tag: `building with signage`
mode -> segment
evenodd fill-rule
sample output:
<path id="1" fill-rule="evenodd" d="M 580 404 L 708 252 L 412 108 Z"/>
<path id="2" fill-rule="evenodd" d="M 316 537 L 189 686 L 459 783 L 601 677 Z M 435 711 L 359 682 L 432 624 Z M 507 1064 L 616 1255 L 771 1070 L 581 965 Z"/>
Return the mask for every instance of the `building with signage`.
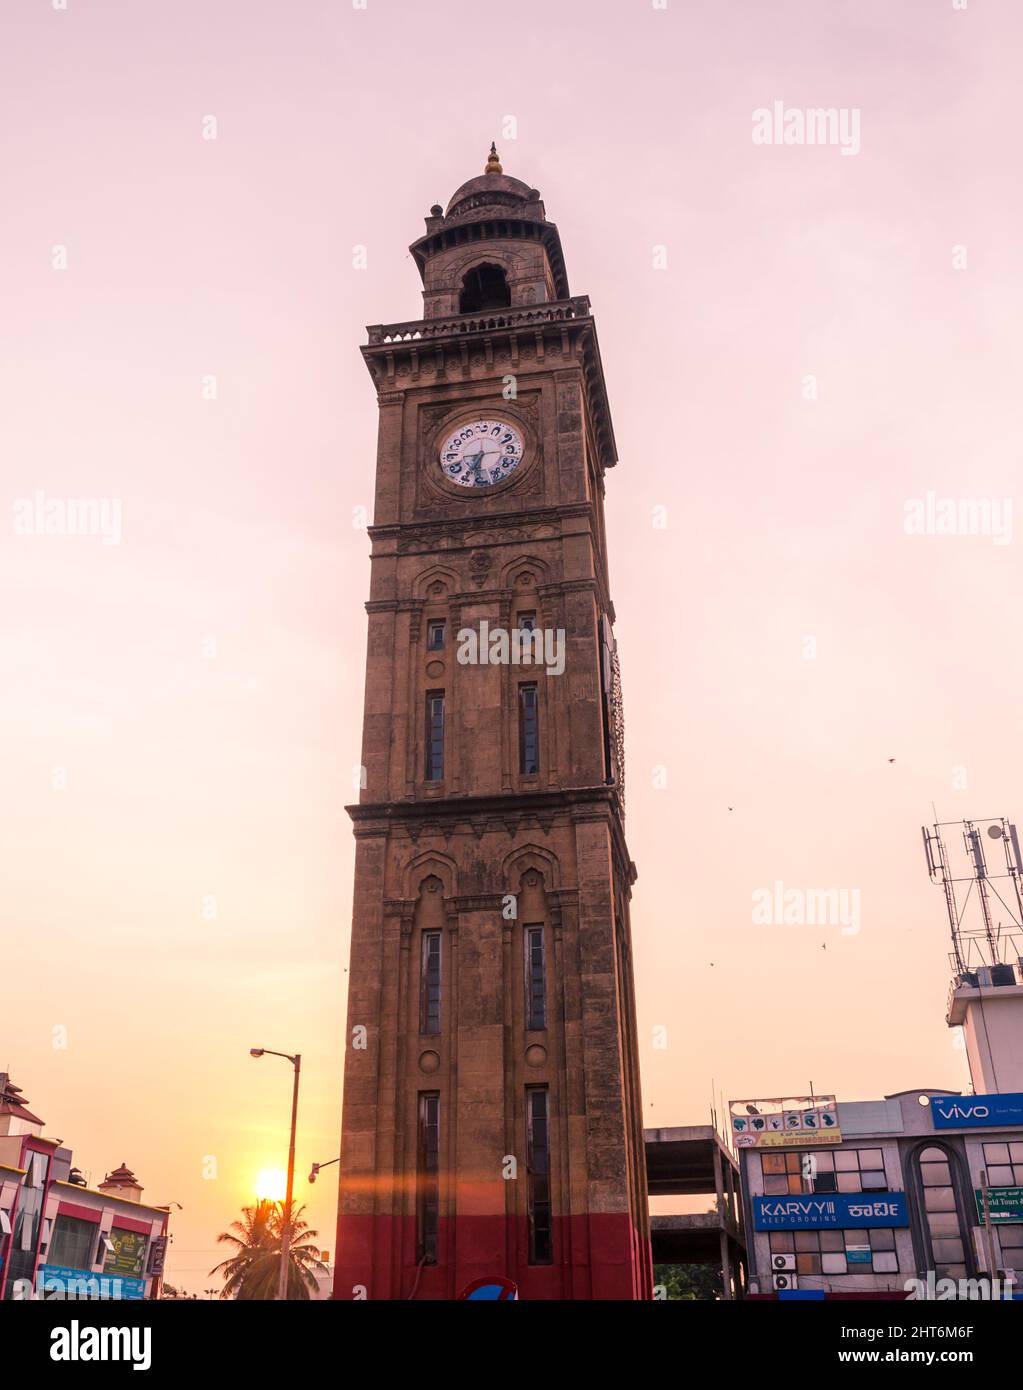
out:
<path id="1" fill-rule="evenodd" d="M 72 1151 L 58 1139 L 43 1136 L 44 1121 L 28 1109 L 28 1102 L 6 1073 L 0 1072 L 0 1300 L 71 1297 L 137 1300 L 158 1297 L 168 1239 L 168 1210 L 142 1202 L 142 1186 L 123 1162 L 92 1190 L 72 1164 Z"/>
<path id="2" fill-rule="evenodd" d="M 836 1103 L 832 1097 L 732 1103 L 730 1118 L 740 1160 L 751 1295 L 765 1297 L 803 1296 L 889 1298 L 921 1296 L 915 1281 L 933 1289 L 941 1279 L 970 1280 L 988 1274 L 1023 1285 L 1023 1094 L 967 1095 L 933 1088 L 903 1092 L 874 1101 Z"/>

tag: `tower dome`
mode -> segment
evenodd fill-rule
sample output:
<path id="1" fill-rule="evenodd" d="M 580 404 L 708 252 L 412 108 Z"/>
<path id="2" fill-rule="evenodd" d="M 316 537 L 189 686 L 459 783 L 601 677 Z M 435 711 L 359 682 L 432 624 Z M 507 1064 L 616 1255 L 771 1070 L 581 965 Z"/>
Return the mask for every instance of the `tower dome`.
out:
<path id="1" fill-rule="evenodd" d="M 526 204 L 540 202 L 539 192 L 518 179 L 505 175 L 496 150 L 496 146 L 492 141 L 490 153 L 483 173 L 463 183 L 452 196 L 447 206 L 446 217 L 458 216 L 485 208 L 517 208 L 521 211 Z"/>
<path id="2" fill-rule="evenodd" d="M 462 312 L 567 299 L 570 294 L 557 227 L 547 221 L 539 190 L 505 173 L 493 142 L 483 172 L 466 181 L 452 194 L 445 211 L 435 204 L 426 220 L 426 235 L 409 248 L 423 278 L 425 318 L 440 317 Z"/>

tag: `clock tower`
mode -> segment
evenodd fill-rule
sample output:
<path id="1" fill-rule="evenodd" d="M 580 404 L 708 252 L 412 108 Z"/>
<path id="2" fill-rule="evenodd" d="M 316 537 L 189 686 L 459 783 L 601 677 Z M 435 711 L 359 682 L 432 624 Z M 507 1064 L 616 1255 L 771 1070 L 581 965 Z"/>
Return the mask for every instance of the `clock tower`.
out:
<path id="1" fill-rule="evenodd" d="M 428 215 L 425 234 L 410 247 L 424 284 L 421 319 L 371 328 L 363 354 L 377 393 L 379 416 L 360 801 L 352 807 L 356 858 L 342 1126 L 335 1298 L 451 1299 L 475 1279 L 502 1275 L 527 1299 L 639 1299 L 651 1296 L 651 1273 L 629 906 L 635 874 L 624 835 L 623 733 L 604 527 L 605 472 L 616 463 L 615 443 L 590 301 L 570 293 L 560 239 L 537 190 L 504 173 L 493 145 L 486 169 Z"/>

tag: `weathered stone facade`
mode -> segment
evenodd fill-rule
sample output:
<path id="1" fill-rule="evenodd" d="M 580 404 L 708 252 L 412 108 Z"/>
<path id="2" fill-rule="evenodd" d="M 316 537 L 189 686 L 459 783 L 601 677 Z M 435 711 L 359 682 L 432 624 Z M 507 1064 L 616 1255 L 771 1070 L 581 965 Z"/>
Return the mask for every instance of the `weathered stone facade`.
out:
<path id="1" fill-rule="evenodd" d="M 476 1276 L 503 1275 L 516 1281 L 523 1298 L 638 1298 L 650 1296 L 649 1245 L 629 918 L 633 866 L 625 843 L 619 707 L 613 698 L 611 621 L 603 516 L 604 473 L 617 459 L 589 301 L 570 297 L 558 235 L 534 189 L 491 171 L 463 186 L 412 249 L 424 279 L 424 319 L 372 329 L 364 352 L 380 408 L 363 745 L 365 788 L 352 814 L 357 846 L 343 1114 L 336 1298 L 450 1298 Z M 437 450 L 455 427 L 484 417 L 509 421 L 526 441 L 520 465 L 490 487 L 464 488 L 442 475 Z M 515 628 L 527 613 L 544 629 L 564 631 L 565 670 L 458 662 L 456 634 L 463 628 Z M 531 1261 L 526 1171 L 526 1095 L 547 1087 L 552 1247 L 548 1261 Z M 416 1201 L 422 1185 L 418 1112 L 424 1092 L 439 1097 L 436 1249 L 425 1259 Z M 524 927 L 542 928 L 547 997 L 545 1028 L 527 1027 Z M 423 1033 L 422 933 L 440 933 L 440 1029 Z M 508 289 L 505 303 L 459 312 L 467 278 L 478 266 L 497 267 Z M 523 771 L 518 684 L 535 682 L 540 746 L 536 770 Z M 443 777 L 426 779 L 427 698 L 444 696 Z M 430 649 L 431 623 L 446 623 L 444 643 Z"/>

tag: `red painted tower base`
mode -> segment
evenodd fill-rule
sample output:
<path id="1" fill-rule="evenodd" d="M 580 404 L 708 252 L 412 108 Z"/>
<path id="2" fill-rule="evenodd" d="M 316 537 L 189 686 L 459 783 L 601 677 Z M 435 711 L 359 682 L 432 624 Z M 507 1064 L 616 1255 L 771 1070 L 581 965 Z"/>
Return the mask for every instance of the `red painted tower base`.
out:
<path id="1" fill-rule="evenodd" d="M 339 1221 L 334 1299 L 453 1300 L 472 1279 L 501 1275 L 517 1284 L 521 1300 L 649 1300 L 652 1295 L 652 1269 L 649 1246 L 644 1246 L 626 1213 L 556 1218 L 554 1222 L 554 1264 L 528 1265 L 528 1224 L 522 1218 L 467 1216 L 440 1220 L 438 1232 L 438 1263 L 418 1268 L 415 1262 L 416 1235 L 414 1218 L 348 1215 Z"/>

